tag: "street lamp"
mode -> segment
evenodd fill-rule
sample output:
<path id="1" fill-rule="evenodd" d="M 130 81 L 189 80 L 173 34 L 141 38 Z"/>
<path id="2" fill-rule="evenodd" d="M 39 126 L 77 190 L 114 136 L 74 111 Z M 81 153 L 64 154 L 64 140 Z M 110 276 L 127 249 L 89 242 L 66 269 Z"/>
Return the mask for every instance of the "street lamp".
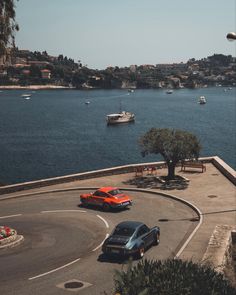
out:
<path id="1" fill-rule="evenodd" d="M 233 41 L 236 40 L 236 33 L 235 32 L 232 32 L 228 33 L 226 37 L 229 41 Z"/>

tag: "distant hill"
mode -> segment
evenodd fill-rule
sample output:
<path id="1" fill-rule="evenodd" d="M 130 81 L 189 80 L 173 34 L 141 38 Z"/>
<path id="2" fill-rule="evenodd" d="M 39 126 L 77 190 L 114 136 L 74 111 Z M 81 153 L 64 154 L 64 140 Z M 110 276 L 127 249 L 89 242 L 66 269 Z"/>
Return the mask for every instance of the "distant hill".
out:
<path id="1" fill-rule="evenodd" d="M 216 54 L 200 60 L 191 59 L 186 63 L 146 65 L 133 65 L 126 67 L 109 67 L 104 70 L 96 70 L 87 68 L 81 61 L 76 62 L 72 59 L 62 55 L 56 56 L 49 55 L 46 51 L 40 52 L 38 51 L 32 52 L 28 50 L 20 50 L 16 48 L 10 51 L 7 57 L 2 57 L 0 61 L 0 85 L 19 85 L 23 86 L 34 85 L 44 85 L 49 84 L 57 86 L 74 87 L 80 89 L 94 89 L 101 88 L 105 89 L 122 88 L 181 88 L 185 87 L 189 88 L 204 87 L 210 85 L 235 86 L 236 76 L 236 68 L 235 57 Z"/>

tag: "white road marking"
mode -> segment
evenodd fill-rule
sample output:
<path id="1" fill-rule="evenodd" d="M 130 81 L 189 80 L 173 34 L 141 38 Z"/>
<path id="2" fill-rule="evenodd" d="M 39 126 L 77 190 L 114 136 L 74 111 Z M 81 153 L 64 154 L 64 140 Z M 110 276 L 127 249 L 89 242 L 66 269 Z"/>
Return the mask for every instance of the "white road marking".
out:
<path id="1" fill-rule="evenodd" d="M 107 233 L 105 238 L 96 248 L 92 250 L 93 252 L 100 248 L 106 239 L 108 238 L 109 234 Z"/>
<path id="2" fill-rule="evenodd" d="M 54 213 L 69 212 L 74 212 L 85 213 L 88 211 L 80 210 L 53 210 L 51 211 L 42 211 L 39 213 Z"/>
<path id="3" fill-rule="evenodd" d="M 27 280 L 31 280 L 39 278 L 52 273 L 64 268 L 73 264 L 80 260 L 80 258 L 79 258 L 75 260 L 62 266 L 47 272 L 42 274 L 40 274 L 36 276 L 30 278 Z"/>
<path id="4" fill-rule="evenodd" d="M 105 223 L 107 229 L 108 227 L 109 229 L 109 224 L 108 223 L 104 218 L 99 215 L 95 215 L 99 218 Z"/>
<path id="5" fill-rule="evenodd" d="M 20 216 L 23 214 L 17 214 L 15 215 L 1 216 L 0 219 L 8 218 Z"/>

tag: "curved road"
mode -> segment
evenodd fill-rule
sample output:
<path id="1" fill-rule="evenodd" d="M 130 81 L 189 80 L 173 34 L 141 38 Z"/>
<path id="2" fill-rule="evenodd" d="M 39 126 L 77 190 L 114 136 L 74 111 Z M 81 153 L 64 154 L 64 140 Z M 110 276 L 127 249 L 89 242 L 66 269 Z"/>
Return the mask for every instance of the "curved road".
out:
<path id="1" fill-rule="evenodd" d="M 105 259 L 101 253 L 101 243 L 114 227 L 118 223 L 125 220 L 137 220 L 145 222 L 150 227 L 157 225 L 161 227 L 161 237 L 159 246 L 151 248 L 145 253 L 145 257 L 151 259 L 162 259 L 173 257 L 198 223 L 190 220 L 197 215 L 192 209 L 180 202 L 146 192 L 135 192 L 131 190 L 127 192 L 132 198 L 134 203 L 131 209 L 115 212 L 103 212 L 94 208 L 80 208 L 79 203 L 79 195 L 87 190 L 79 190 L 75 191 L 54 192 L 5 200 L 0 200 L 0 224 L 11 226 L 26 238 L 23 243 L 15 248 L 0 250 L 0 279 L 1 293 L 7 295 L 36 294 L 66 294 L 68 290 L 78 290 L 80 294 L 101 294 L 105 291 L 110 295 L 113 285 L 114 269 L 122 270 L 125 262 Z M 64 289 L 65 282 L 84 282 L 84 288 L 76 289 Z M 73 284 L 68 287 L 79 287 Z M 169 220 L 164 223 L 160 220 Z"/>

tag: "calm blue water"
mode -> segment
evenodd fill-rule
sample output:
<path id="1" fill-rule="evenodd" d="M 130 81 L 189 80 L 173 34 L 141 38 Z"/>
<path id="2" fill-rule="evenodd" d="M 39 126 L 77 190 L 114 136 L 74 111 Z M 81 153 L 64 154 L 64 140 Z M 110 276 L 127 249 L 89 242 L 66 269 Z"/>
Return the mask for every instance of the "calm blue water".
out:
<path id="1" fill-rule="evenodd" d="M 236 114 L 236 88 L 225 92 L 220 87 L 191 90 L 187 89 L 176 90 L 173 94 L 169 95 L 162 90 L 138 90 L 133 93 L 128 94 L 126 90 L 98 90 L 88 91 L 66 90 L 45 90 L 33 92 L 30 100 L 26 100 L 20 96 L 28 91 L 12 90 L 0 92 L 0 183 L 7 184 L 58 176 L 127 164 L 160 160 L 161 157 L 152 155 L 142 158 L 138 144 L 138 138 L 152 127 L 162 128 L 166 127 L 183 129 L 191 132 L 198 136 L 203 147 L 201 156 L 209 156 L 218 155 L 232 167 L 236 168 L 235 138 Z M 124 110 L 131 111 L 136 114 L 136 122 L 132 124 L 107 127 L 105 119 L 106 114 L 119 111 L 120 99 Z M 198 105 L 197 100 L 200 95 L 204 95 L 207 100 L 207 105 Z M 87 99 L 91 101 L 89 105 L 84 104 Z"/>

